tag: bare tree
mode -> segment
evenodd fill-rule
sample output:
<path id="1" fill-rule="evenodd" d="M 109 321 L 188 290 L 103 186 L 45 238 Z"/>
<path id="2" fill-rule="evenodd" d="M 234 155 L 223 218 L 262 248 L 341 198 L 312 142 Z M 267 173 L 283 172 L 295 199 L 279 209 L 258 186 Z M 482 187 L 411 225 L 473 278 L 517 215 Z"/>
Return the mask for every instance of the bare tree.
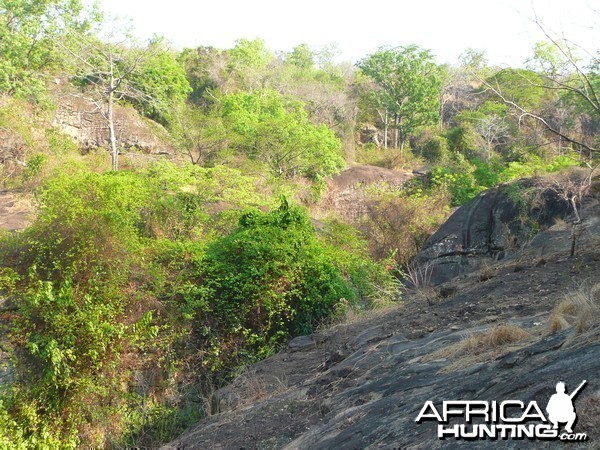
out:
<path id="1" fill-rule="evenodd" d="M 574 257 L 576 249 L 576 242 L 582 220 L 582 206 L 585 196 L 589 193 L 592 183 L 595 168 L 588 163 L 588 170 L 584 171 L 574 171 L 563 177 L 553 177 L 544 183 L 544 187 L 549 188 L 557 194 L 559 198 L 568 203 L 572 208 L 574 215 L 574 219 L 571 223 L 571 247 L 570 256 Z"/>
<path id="2" fill-rule="evenodd" d="M 75 45 L 60 44 L 72 58 L 76 74 L 71 80 L 80 87 L 80 93 L 71 95 L 85 99 L 93 105 L 95 111 L 105 120 L 108 130 L 108 140 L 110 148 L 112 167 L 114 171 L 118 170 L 119 147 L 115 129 L 115 105 L 122 99 L 134 100 L 140 102 L 152 102 L 152 98 L 138 87 L 133 80 L 133 76 L 153 50 L 149 47 L 141 47 L 135 44 L 127 34 L 118 32 L 116 25 L 100 40 L 94 37 L 82 36 Z"/>
<path id="3" fill-rule="evenodd" d="M 492 152 L 496 145 L 503 143 L 510 135 L 509 130 L 509 126 L 503 118 L 495 114 L 492 114 L 476 120 L 474 125 L 475 129 L 484 140 L 486 144 L 487 154 L 487 160 L 491 160 Z"/>
<path id="4" fill-rule="evenodd" d="M 202 165 L 214 159 L 227 145 L 228 140 L 226 130 L 221 117 L 217 114 L 209 112 L 205 114 L 197 108 L 185 105 L 174 111 L 172 123 L 170 128 L 172 133 L 176 140 L 178 148 L 187 156 L 192 164 L 197 165 Z"/>
<path id="5" fill-rule="evenodd" d="M 525 83 L 551 91 L 567 94 L 577 99 L 588 108 L 591 114 L 597 117 L 600 113 L 600 86 L 598 82 L 600 66 L 600 52 L 587 50 L 582 46 L 575 44 L 564 38 L 558 38 L 556 34 L 551 32 L 534 11 L 534 22 L 548 40 L 549 47 L 554 53 L 550 58 L 548 54 L 542 55 L 538 53 L 532 60 L 534 66 L 543 81 L 539 83 L 536 79 L 523 78 Z M 585 150 L 590 157 L 600 152 L 593 140 L 589 142 L 570 133 L 561 126 L 542 113 L 529 109 L 510 98 L 504 91 L 495 77 L 484 78 L 473 72 L 485 88 L 493 92 L 506 104 L 517 112 L 519 123 L 526 118 L 531 118 L 539 122 L 550 132 L 559 137 L 560 143 L 564 141 L 575 145 Z M 585 58 L 578 58 L 577 53 L 584 54 Z"/>

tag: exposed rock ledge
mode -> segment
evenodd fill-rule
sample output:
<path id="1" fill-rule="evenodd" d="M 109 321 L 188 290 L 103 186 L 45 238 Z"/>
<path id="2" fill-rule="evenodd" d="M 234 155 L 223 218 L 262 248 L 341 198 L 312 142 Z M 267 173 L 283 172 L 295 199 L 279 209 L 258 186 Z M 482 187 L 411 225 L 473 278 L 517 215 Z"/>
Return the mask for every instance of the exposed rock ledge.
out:
<path id="1" fill-rule="evenodd" d="M 83 98 L 67 94 L 58 95 L 58 105 L 53 122 L 54 126 L 58 127 L 62 132 L 72 137 L 83 151 L 89 151 L 100 147 L 108 148 L 108 128 L 106 122 L 91 102 Z M 116 105 L 114 114 L 116 135 L 121 148 L 127 150 L 135 150 L 151 154 L 172 154 L 174 149 L 166 140 L 167 132 L 158 124 L 147 119 L 142 118 L 134 108 Z"/>

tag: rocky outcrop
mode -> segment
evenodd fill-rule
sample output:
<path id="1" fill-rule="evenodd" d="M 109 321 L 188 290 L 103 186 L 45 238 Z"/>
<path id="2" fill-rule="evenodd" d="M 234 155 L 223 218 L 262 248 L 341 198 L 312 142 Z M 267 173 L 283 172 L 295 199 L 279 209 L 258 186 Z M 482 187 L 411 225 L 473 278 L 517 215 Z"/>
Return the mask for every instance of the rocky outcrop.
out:
<path id="1" fill-rule="evenodd" d="M 328 188 L 320 204 L 322 208 L 334 211 L 347 220 L 353 222 L 368 213 L 368 197 L 364 191 L 370 187 L 377 186 L 387 189 L 401 189 L 404 184 L 414 176 L 413 172 L 388 169 L 376 166 L 358 165 L 349 168 L 327 182 Z"/>
<path id="2" fill-rule="evenodd" d="M 432 265 L 431 283 L 436 285 L 472 270 L 480 265 L 482 259 L 499 260 L 519 250 L 538 232 L 549 227 L 558 219 L 566 219 L 572 212 L 568 203 L 561 200 L 553 190 L 536 187 L 532 181 L 522 181 L 517 184 L 506 184 L 484 192 L 468 203 L 458 208 L 439 230 L 428 239 L 415 259 L 417 266 Z"/>
<path id="3" fill-rule="evenodd" d="M 34 208 L 33 203 L 33 199 L 23 195 L 19 195 L 13 191 L 8 190 L 4 191 L 0 191 L 0 230 L 11 231 L 15 231 L 25 229 L 33 218 L 33 214 Z"/>
<path id="4" fill-rule="evenodd" d="M 437 423 L 431 421 L 418 424 L 415 420 L 426 401 L 431 400 L 438 408 L 443 400 L 485 400 L 489 401 L 520 400 L 527 404 L 534 399 L 543 409 L 554 392 L 555 383 L 565 379 L 573 390 L 581 380 L 594 380 L 600 372 L 600 343 L 586 345 L 575 352 L 563 347 L 568 337 L 567 332 L 551 335 L 524 348 L 510 353 L 488 364 L 480 364 L 452 373 L 439 373 L 449 362 L 444 358 L 429 362 L 423 356 L 449 346 L 464 338 L 464 333 L 442 332 L 417 341 L 408 341 L 400 336 L 388 339 L 369 349 L 351 355 L 328 374 L 327 383 L 336 381 L 348 384 L 348 389 L 323 402 L 324 420 L 286 445 L 284 449 L 381 448 L 463 448 L 464 441 L 451 439 L 441 440 L 437 438 Z M 541 448 L 541 442 L 503 441 L 503 448 Z M 600 392 L 594 384 L 582 403 L 589 405 L 600 399 Z M 489 448 L 489 441 L 469 442 L 469 448 Z M 313 392 L 307 391 L 307 395 L 319 396 L 318 389 Z M 579 368 L 575 374 L 573 367 Z"/>
<path id="5" fill-rule="evenodd" d="M 83 98 L 72 95 L 64 95 L 59 96 L 58 105 L 53 122 L 54 126 L 58 127 L 62 132 L 72 137 L 83 151 L 89 151 L 100 147 L 108 148 L 108 128 L 106 122 L 93 103 Z M 120 148 L 127 150 L 134 150 L 151 154 L 171 154 L 175 149 L 165 141 L 167 133 L 160 125 L 143 118 L 131 107 L 125 107 L 117 105 L 114 112 L 115 130 Z"/>
<path id="6" fill-rule="evenodd" d="M 431 421 L 420 423 L 414 422 L 426 401 L 433 401 L 437 408 L 443 400 L 483 400 L 490 401 L 519 400 L 527 404 L 534 400 L 544 409 L 558 381 L 565 381 L 570 392 L 585 378 L 590 384 L 576 400 L 577 410 L 585 420 L 580 420 L 577 431 L 587 433 L 591 440 L 600 438 L 594 434 L 594 417 L 599 412 L 600 392 L 597 381 L 600 370 L 600 343 L 596 340 L 572 339 L 573 329 L 530 340 L 520 347 L 490 361 L 476 363 L 455 371 L 445 370 L 453 358 L 443 356 L 431 357 L 462 341 L 473 332 L 479 332 L 486 327 L 474 326 L 460 331 L 442 331 L 416 340 L 375 330 L 370 331 L 371 339 L 361 341 L 357 350 L 334 359 L 328 359 L 320 366 L 312 369 L 312 375 L 290 388 L 232 412 L 222 413 L 202 421 L 163 449 L 170 450 L 262 448 L 267 449 L 361 449 L 365 448 L 426 449 L 463 447 L 465 440 L 437 439 L 437 423 Z M 502 442 L 502 448 L 553 448 L 556 442 L 510 440 Z M 514 324 L 531 331 L 540 326 L 540 317 L 518 319 Z M 490 448 L 489 440 L 469 442 L 469 448 Z"/>

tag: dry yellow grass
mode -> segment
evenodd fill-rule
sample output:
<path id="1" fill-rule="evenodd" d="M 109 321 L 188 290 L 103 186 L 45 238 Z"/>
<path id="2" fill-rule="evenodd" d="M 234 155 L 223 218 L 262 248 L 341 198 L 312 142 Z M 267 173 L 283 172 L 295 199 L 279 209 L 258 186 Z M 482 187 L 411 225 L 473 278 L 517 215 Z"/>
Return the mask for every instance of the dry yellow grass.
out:
<path id="1" fill-rule="evenodd" d="M 446 373 L 467 367 L 473 364 L 494 359 L 507 353 L 519 347 L 519 343 L 531 337 L 530 333 L 520 327 L 512 325 L 498 325 L 484 332 L 478 332 L 472 333 L 465 339 L 457 343 L 431 353 L 424 358 L 424 361 L 438 360 L 443 358 L 449 360 L 449 364 L 439 372 Z"/>
<path id="2" fill-rule="evenodd" d="M 490 329 L 484 333 L 472 333 L 469 337 L 459 344 L 456 350 L 456 355 L 475 354 L 479 354 L 500 348 L 520 341 L 530 337 L 529 333 L 521 328 L 513 325 L 500 325 Z"/>
<path id="3" fill-rule="evenodd" d="M 577 290 L 568 294 L 564 299 L 555 306 L 549 318 L 549 329 L 551 333 L 573 327 L 578 333 L 582 333 L 599 324 L 600 324 L 600 283 L 593 285 L 586 283 Z"/>
<path id="4" fill-rule="evenodd" d="M 240 374 L 233 383 L 220 390 L 216 390 L 213 394 L 217 404 L 216 413 L 234 410 L 254 404 L 259 401 L 280 393 L 285 392 L 288 388 L 287 380 L 279 378 L 273 375 L 257 373 L 255 369 L 251 369 Z"/>

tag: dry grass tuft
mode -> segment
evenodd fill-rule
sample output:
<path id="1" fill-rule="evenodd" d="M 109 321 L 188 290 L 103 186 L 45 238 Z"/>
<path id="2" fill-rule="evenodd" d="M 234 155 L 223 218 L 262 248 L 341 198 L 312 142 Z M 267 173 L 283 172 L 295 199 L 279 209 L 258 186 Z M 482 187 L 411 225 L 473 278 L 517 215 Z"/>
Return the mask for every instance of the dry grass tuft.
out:
<path id="1" fill-rule="evenodd" d="M 479 281 L 482 282 L 486 281 L 494 277 L 496 274 L 493 267 L 486 261 L 484 261 L 481 265 L 479 269 Z"/>
<path id="2" fill-rule="evenodd" d="M 491 350 L 495 350 L 520 341 L 530 337 L 528 332 L 519 327 L 511 325 L 501 325 L 492 328 L 488 331 L 484 333 L 472 333 L 468 338 L 461 342 L 456 350 L 456 355 L 473 354 L 480 354 Z"/>
<path id="3" fill-rule="evenodd" d="M 278 377 L 270 374 L 258 374 L 255 369 L 250 369 L 239 375 L 232 383 L 214 393 L 218 404 L 218 410 L 215 412 L 222 412 L 234 410 L 251 405 L 277 394 L 287 391 L 288 387 L 287 379 Z"/>
<path id="4" fill-rule="evenodd" d="M 549 328 L 550 332 L 560 331 L 569 328 L 574 327 L 577 333 L 581 333 L 600 325 L 600 283 L 593 285 L 589 283 L 584 283 L 579 289 L 568 294 L 567 297 L 555 306 L 549 318 Z"/>
<path id="5" fill-rule="evenodd" d="M 561 218 L 556 218 L 552 227 L 555 230 L 561 230 L 559 231 L 569 230 L 571 225 Z"/>
<path id="6" fill-rule="evenodd" d="M 462 369 L 473 364 L 491 360 L 501 356 L 519 347 L 519 343 L 531 337 L 530 333 L 520 327 L 512 325 L 500 325 L 489 329 L 485 332 L 479 332 L 471 333 L 467 338 L 462 341 L 431 353 L 424 358 L 424 361 L 438 360 L 442 358 L 452 360 L 441 372 L 446 373 Z"/>

